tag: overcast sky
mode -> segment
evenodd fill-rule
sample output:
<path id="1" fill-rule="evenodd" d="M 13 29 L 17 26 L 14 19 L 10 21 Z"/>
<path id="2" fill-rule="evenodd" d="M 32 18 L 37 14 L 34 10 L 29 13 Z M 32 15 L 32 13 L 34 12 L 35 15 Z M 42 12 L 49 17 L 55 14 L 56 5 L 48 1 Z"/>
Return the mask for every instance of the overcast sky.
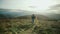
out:
<path id="1" fill-rule="evenodd" d="M 30 11 L 41 11 L 49 9 L 49 7 L 57 4 L 60 4 L 60 0 L 0 0 L 0 8 L 9 9 L 17 9 Z"/>

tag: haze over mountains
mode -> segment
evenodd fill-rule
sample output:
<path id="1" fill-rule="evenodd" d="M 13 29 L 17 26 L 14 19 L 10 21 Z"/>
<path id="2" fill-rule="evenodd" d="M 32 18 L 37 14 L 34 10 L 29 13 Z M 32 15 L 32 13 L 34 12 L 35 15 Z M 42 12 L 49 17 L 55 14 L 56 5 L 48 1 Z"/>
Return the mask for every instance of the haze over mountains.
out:
<path id="1" fill-rule="evenodd" d="M 0 15 L 3 15 L 7 17 L 13 17 L 20 16 L 29 15 L 33 12 L 30 12 L 22 10 L 19 10 L 11 11 L 15 9 L 0 9 Z"/>
<path id="2" fill-rule="evenodd" d="M 12 18 L 17 17 L 30 15 L 31 16 L 33 14 L 37 14 L 38 15 L 38 17 L 42 18 L 40 17 L 44 18 L 45 17 L 51 19 L 55 19 L 60 20 L 60 14 L 50 14 L 52 13 L 48 14 L 47 12 L 47 15 L 43 15 L 35 13 L 37 12 L 27 11 L 15 9 L 0 9 L 0 19 L 3 18 Z"/>

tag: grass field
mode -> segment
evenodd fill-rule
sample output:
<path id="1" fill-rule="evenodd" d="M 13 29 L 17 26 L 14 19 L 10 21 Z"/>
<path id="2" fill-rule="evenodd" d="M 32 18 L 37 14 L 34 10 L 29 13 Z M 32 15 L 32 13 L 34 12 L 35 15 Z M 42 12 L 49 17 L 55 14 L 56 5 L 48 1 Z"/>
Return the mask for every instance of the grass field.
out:
<path id="1" fill-rule="evenodd" d="M 45 20 L 40 20 L 36 18 L 35 21 L 34 25 L 33 23 L 32 25 L 31 19 L 9 19 L 11 20 L 4 19 L 0 19 L 0 34 L 60 34 L 60 21 L 59 20 L 57 21 L 51 20 L 53 21 Z"/>

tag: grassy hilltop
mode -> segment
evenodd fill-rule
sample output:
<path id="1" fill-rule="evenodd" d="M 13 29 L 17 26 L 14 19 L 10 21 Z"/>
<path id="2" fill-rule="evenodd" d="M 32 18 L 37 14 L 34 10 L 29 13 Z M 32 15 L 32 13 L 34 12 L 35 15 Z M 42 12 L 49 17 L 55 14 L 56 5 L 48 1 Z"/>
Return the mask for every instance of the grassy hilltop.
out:
<path id="1" fill-rule="evenodd" d="M 31 19 L 31 15 L 27 15 L 29 16 L 21 16 L 9 19 L 5 18 L 6 19 L 0 19 L 0 34 L 60 34 L 60 20 L 54 20 L 50 19 L 49 21 L 49 18 L 45 16 L 41 15 L 36 15 L 35 23 L 33 24 L 32 25 Z"/>

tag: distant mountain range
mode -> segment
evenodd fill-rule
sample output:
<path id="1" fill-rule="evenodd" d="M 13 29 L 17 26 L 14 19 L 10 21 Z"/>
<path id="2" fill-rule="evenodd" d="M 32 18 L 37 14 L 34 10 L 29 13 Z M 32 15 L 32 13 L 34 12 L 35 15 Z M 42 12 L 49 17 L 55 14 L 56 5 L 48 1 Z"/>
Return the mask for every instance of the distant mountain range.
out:
<path id="1" fill-rule="evenodd" d="M 16 18 L 16 17 L 20 18 L 24 18 L 25 16 L 25 19 L 27 15 L 31 15 L 30 16 L 35 12 L 29 11 L 20 10 L 16 9 L 17 10 L 13 9 L 0 9 L 0 19 L 5 18 Z M 37 19 L 53 19 L 60 20 L 60 14 L 51 14 L 51 13 L 47 15 L 41 15 L 39 14 L 35 15 L 39 18 Z"/>
<path id="2" fill-rule="evenodd" d="M 60 20 L 60 14 L 49 14 L 46 16 L 50 19 Z"/>
<path id="3" fill-rule="evenodd" d="M 0 16 L 0 18 L 4 16 L 9 18 L 13 18 L 19 16 L 31 15 L 33 12 L 29 11 L 19 10 L 15 9 L 17 10 L 13 9 L 0 9 L 0 15 L 4 15 L 2 16 Z"/>

